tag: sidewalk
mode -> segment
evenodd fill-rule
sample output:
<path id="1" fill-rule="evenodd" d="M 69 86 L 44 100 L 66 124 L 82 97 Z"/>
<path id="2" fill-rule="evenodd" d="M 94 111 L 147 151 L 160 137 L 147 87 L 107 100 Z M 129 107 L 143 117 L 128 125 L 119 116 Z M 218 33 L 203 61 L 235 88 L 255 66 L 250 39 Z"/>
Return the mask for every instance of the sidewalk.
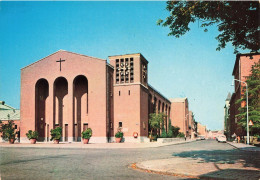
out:
<path id="1" fill-rule="evenodd" d="M 245 151 L 247 151 L 260 152 L 260 147 L 257 147 L 255 146 L 242 143 L 226 142 L 237 149 Z"/>
<path id="2" fill-rule="evenodd" d="M 107 143 L 91 144 L 93 143 L 88 144 L 84 144 L 80 142 L 67 143 L 63 142 L 59 143 L 60 144 L 55 144 L 52 142 L 44 143 L 46 142 L 37 142 L 36 144 L 24 143 L 19 143 L 9 144 L 8 142 L 2 143 L 0 143 L 0 149 L 1 147 L 20 148 L 29 148 L 27 147 L 34 148 L 77 148 L 83 149 L 88 148 L 108 149 L 112 149 L 119 148 L 119 149 L 126 148 L 148 148 L 166 146 L 176 144 L 188 143 L 196 140 L 188 140 L 186 141 L 181 141 L 166 143 L 159 142 L 139 143 L 132 143 L 128 142 L 120 143 Z"/>
<path id="3" fill-rule="evenodd" d="M 184 157 L 186 158 L 176 156 L 168 159 L 162 159 L 146 161 L 134 164 L 133 166 L 137 169 L 142 170 L 148 172 L 153 172 L 157 173 L 170 175 L 183 176 L 187 178 L 204 179 L 235 179 L 242 180 L 246 179 L 255 180 L 260 180 L 260 169 L 253 166 L 254 165 L 248 165 L 243 159 L 239 159 L 233 163 L 224 163 L 220 161 L 205 161 L 205 159 L 200 158 Z M 249 145 L 244 144 L 232 143 L 229 142 L 230 145 L 240 150 L 247 151 L 260 152 L 260 148 Z"/>
<path id="4" fill-rule="evenodd" d="M 232 164 L 225 164 L 210 162 L 202 162 L 202 159 L 184 158 L 176 157 L 168 159 L 163 159 L 147 161 L 142 162 L 134 165 L 139 169 L 150 172 L 154 172 L 171 175 L 182 176 L 189 178 L 204 179 L 234 179 L 243 180 L 247 179 L 254 180 L 259 180 L 260 176 L 260 169 L 252 167 L 244 167 L 243 162 Z"/>

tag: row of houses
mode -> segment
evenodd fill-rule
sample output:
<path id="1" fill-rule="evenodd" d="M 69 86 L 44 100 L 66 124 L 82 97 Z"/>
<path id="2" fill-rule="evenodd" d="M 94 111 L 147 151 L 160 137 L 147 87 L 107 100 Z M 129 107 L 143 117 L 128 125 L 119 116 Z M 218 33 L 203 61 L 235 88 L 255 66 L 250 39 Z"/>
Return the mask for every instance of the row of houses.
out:
<path id="1" fill-rule="evenodd" d="M 246 79 L 251 73 L 251 69 L 254 64 L 259 62 L 260 60 L 260 54 L 258 53 L 247 53 L 243 54 L 237 54 L 232 74 L 236 80 L 234 82 L 234 91 L 231 95 L 229 92 L 225 101 L 224 110 L 224 132 L 227 137 L 229 140 L 233 140 L 238 136 L 242 137 L 246 136 L 246 130 L 239 125 L 239 120 L 240 120 L 236 115 L 240 114 L 239 113 L 239 107 L 244 107 L 246 106 L 246 102 L 242 101 L 241 103 L 235 103 L 244 95 L 243 88 L 245 87 L 245 83 L 244 82 L 248 79 Z M 250 121 L 250 116 L 249 119 Z"/>

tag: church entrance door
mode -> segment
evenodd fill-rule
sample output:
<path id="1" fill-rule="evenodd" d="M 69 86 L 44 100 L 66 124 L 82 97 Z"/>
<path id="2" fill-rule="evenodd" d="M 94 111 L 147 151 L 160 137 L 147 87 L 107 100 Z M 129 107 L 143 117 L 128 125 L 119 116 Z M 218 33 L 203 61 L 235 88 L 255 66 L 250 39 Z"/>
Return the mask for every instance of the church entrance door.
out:
<path id="1" fill-rule="evenodd" d="M 46 111 L 45 106 L 46 108 L 46 100 L 49 95 L 49 85 L 46 79 L 41 79 L 37 81 L 35 89 L 35 129 L 39 134 L 38 142 L 39 141 L 44 141 L 45 139 L 45 128 L 46 116 L 45 118 Z"/>

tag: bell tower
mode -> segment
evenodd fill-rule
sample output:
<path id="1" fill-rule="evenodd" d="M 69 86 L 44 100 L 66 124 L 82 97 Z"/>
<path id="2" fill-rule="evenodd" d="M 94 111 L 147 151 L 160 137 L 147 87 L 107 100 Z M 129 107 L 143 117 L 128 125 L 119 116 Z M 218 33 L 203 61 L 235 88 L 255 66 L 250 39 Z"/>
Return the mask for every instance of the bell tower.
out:
<path id="1" fill-rule="evenodd" d="M 147 118 L 148 110 L 148 61 L 139 53 L 135 54 L 129 54 L 123 55 L 109 56 L 110 63 L 114 68 L 114 94 L 113 92 L 114 100 L 114 122 L 113 129 L 115 134 L 119 129 L 124 132 L 124 137 L 129 141 L 139 141 L 144 138 L 148 136 L 148 116 Z M 138 133 L 138 138 L 133 137 L 133 133 Z"/>

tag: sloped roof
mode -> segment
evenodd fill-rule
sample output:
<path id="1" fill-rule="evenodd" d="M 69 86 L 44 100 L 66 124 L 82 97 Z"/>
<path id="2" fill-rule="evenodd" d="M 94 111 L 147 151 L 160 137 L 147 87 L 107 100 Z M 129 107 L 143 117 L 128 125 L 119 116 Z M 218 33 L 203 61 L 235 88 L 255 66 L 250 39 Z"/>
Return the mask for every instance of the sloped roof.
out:
<path id="1" fill-rule="evenodd" d="M 5 103 L 4 101 L 0 101 L 0 120 L 20 120 L 20 110 L 14 108 L 6 104 Z"/>
<path id="2" fill-rule="evenodd" d="M 65 52 L 81 56 L 87 57 L 93 59 L 99 60 L 106 61 L 106 60 L 99 58 L 94 57 L 81 54 L 65 50 L 61 50 L 63 49 L 59 50 L 41 59 L 26 66 L 20 69 L 22 70 L 30 66 L 43 60 L 57 53 L 62 51 Z"/>
<path id="3" fill-rule="evenodd" d="M 8 110 L 12 109 L 10 110 L 14 109 L 16 109 L 6 104 L 5 105 L 5 101 L 0 101 L 0 110 L 5 109 L 3 110 Z"/>

